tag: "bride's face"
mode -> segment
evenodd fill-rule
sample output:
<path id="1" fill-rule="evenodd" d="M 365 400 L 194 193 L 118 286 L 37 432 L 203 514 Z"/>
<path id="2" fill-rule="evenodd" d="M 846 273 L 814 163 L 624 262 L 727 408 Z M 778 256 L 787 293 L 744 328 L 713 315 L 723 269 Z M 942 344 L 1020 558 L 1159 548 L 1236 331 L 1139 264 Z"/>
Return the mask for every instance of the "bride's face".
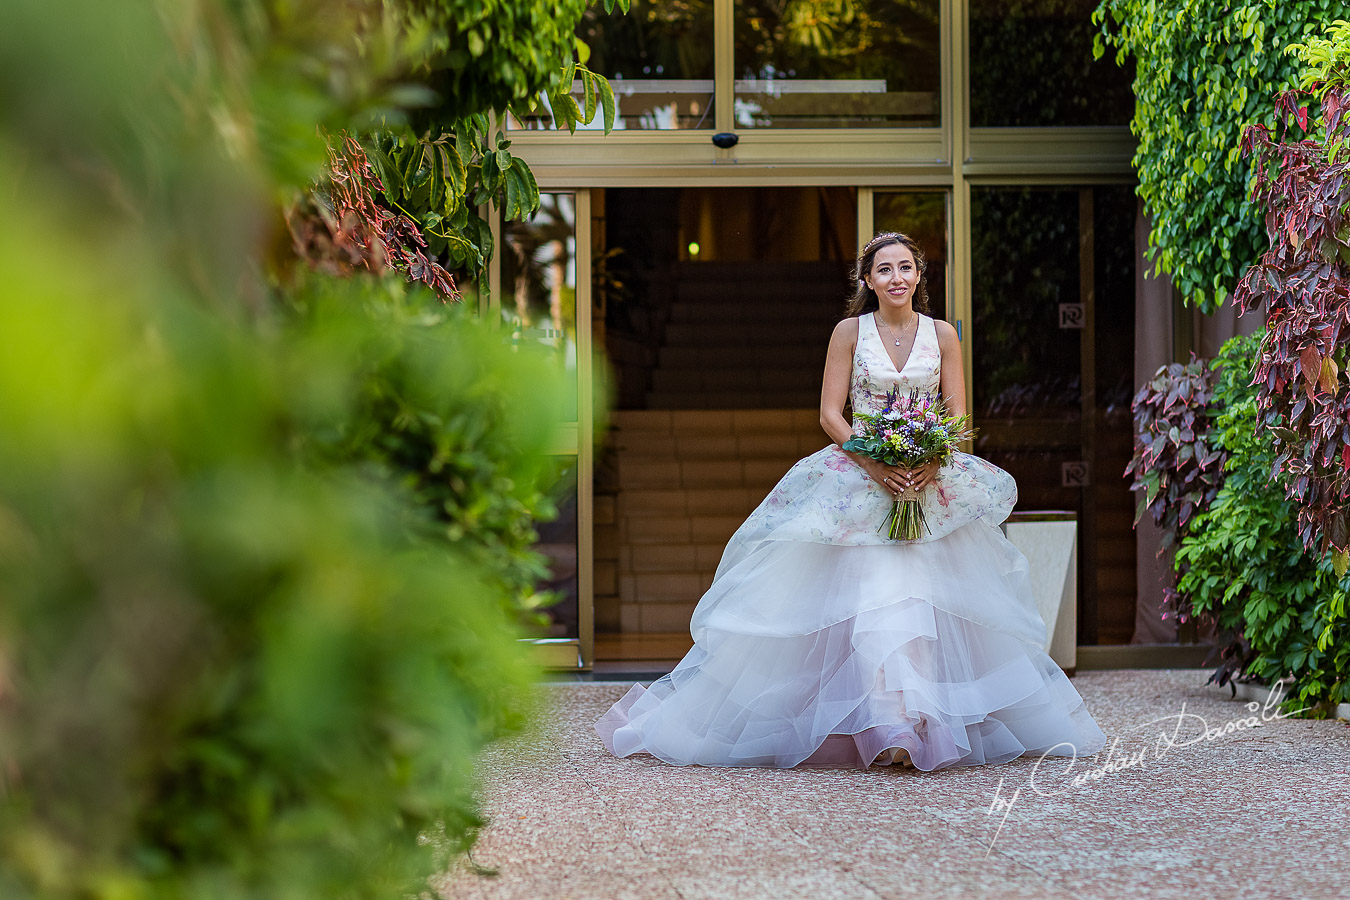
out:
<path id="1" fill-rule="evenodd" d="M 866 280 L 869 286 L 875 291 L 883 305 L 906 305 L 911 302 L 920 274 L 911 250 L 903 244 L 890 244 L 879 249 L 873 258 L 871 270 Z"/>

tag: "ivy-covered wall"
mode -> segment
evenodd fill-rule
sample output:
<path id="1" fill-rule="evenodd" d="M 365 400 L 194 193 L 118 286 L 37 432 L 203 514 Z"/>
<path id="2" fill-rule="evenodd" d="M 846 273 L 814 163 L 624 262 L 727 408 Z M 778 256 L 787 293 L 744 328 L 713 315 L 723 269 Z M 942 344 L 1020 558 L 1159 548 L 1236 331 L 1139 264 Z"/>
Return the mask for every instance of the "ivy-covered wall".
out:
<path id="1" fill-rule="evenodd" d="M 1225 300 L 1246 268 L 1257 261 L 1266 246 L 1261 214 L 1249 203 L 1250 164 L 1240 158 L 1239 145 L 1243 126 L 1256 122 L 1274 125 L 1274 93 L 1295 84 L 1300 64 L 1283 50 L 1333 19 L 1345 16 L 1345 5 L 1337 0 L 1238 0 L 1228 3 L 1164 0 L 1104 0 L 1093 15 L 1102 30 L 1096 39 L 1098 54 L 1114 48 L 1117 61 L 1134 60 L 1135 115 L 1130 125 L 1139 142 L 1134 160 L 1145 211 L 1152 221 L 1149 258 L 1161 272 L 1169 273 L 1184 298 L 1207 313 Z"/>

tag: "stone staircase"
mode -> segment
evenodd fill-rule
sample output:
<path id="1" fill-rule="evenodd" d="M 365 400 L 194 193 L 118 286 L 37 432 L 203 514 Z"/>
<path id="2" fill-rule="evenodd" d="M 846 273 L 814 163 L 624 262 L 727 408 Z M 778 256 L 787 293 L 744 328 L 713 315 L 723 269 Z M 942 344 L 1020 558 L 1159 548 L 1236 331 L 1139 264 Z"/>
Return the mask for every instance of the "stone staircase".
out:
<path id="1" fill-rule="evenodd" d="M 611 440 L 614 455 L 616 483 L 610 540 L 597 540 L 597 609 L 617 607 L 619 628 L 624 634 L 687 631 L 693 608 L 709 586 L 728 539 L 794 462 L 830 444 L 819 424 L 818 406 L 805 409 L 666 410 L 618 411 L 613 414 Z M 604 597 L 607 584 L 614 594 Z"/>
<path id="2" fill-rule="evenodd" d="M 675 273 L 676 287 L 646 402 L 647 409 L 774 409 L 818 407 L 821 378 L 829 337 L 836 322 L 842 317 L 847 286 L 838 267 L 831 264 L 738 262 L 682 264 Z"/>

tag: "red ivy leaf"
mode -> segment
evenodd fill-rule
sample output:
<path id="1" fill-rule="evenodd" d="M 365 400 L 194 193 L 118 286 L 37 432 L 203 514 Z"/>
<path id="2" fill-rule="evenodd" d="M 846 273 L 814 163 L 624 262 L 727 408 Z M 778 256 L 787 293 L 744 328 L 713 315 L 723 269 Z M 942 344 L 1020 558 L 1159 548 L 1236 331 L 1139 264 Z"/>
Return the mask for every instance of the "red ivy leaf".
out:
<path id="1" fill-rule="evenodd" d="M 1315 345 L 1309 345 L 1300 352 L 1300 363 L 1302 373 L 1307 383 L 1310 396 L 1312 387 L 1320 376 L 1322 364 L 1322 358 Z"/>

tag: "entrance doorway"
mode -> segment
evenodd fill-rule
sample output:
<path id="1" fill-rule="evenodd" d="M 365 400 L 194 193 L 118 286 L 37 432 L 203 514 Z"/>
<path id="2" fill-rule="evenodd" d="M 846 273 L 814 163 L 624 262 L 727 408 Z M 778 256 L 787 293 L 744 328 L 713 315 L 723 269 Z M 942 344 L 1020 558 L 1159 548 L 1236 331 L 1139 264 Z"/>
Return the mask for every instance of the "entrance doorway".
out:
<path id="1" fill-rule="evenodd" d="M 1079 517 L 1079 644 L 1129 642 L 1135 605 L 1132 499 L 1121 476 L 1129 454 L 1134 302 L 1133 199 L 1129 185 L 972 188 L 970 306 L 963 323 L 951 311 L 950 193 L 942 188 L 860 190 L 846 187 L 602 188 L 552 195 L 557 215 L 502 235 L 530 265 L 502 267 L 508 283 L 522 338 L 557 344 L 560 363 L 574 373 L 592 341 L 612 373 L 610 429 L 589 445 L 589 400 L 564 414 L 577 417 L 576 446 L 558 451 L 574 457 L 576 475 L 559 499 L 563 515 L 546 535 L 556 583 L 568 600 L 551 612 L 558 640 L 606 658 L 675 660 L 689 648 L 689 615 L 708 587 L 728 538 L 791 465 L 828 442 L 818 423 L 820 380 L 830 331 L 843 314 L 859 229 L 902 230 L 918 238 L 928 257 L 932 313 L 968 331 L 971 406 L 980 434 L 974 451 L 1011 472 L 1020 484 L 1019 510 L 1068 509 Z"/>
<path id="2" fill-rule="evenodd" d="M 769 187 L 765 188 L 634 188 L 591 191 L 595 210 L 597 322 L 604 321 L 603 346 L 615 372 L 617 400 L 608 442 L 597 450 L 596 509 L 613 509 L 613 521 L 596 525 L 596 657 L 676 659 L 689 648 L 689 615 L 707 588 L 729 536 L 794 462 L 829 443 L 818 422 L 821 373 L 831 331 L 843 314 L 857 239 L 857 191 L 839 187 Z"/>

